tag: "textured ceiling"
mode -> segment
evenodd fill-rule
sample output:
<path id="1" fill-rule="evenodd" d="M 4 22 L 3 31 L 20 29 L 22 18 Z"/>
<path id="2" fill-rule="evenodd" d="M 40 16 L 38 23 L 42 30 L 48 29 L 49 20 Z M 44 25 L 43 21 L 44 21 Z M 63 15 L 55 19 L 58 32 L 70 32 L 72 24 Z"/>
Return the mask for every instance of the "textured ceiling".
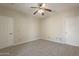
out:
<path id="1" fill-rule="evenodd" d="M 77 7 L 78 9 L 79 5 L 78 3 L 46 3 L 48 8 L 49 8 L 54 11 L 56 11 L 54 13 L 52 12 L 53 13 L 47 12 L 46 11 L 44 16 L 43 16 L 40 14 L 39 13 L 35 15 L 33 15 L 33 13 L 35 9 L 29 8 L 32 6 L 37 6 L 37 4 L 35 3 L 3 3 L 1 4 L 0 5 L 1 6 L 3 6 L 13 9 L 20 11 L 31 16 L 38 17 L 45 17 L 50 16 L 50 15 L 55 13 L 56 12 L 62 12 L 64 10 L 76 7 Z"/>

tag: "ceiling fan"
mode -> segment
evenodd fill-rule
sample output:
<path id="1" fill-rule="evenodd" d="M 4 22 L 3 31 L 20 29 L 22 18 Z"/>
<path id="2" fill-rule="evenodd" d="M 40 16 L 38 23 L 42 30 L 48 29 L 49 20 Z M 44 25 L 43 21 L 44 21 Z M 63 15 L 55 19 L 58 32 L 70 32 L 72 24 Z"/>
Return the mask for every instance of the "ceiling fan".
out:
<path id="1" fill-rule="evenodd" d="M 52 10 L 47 8 L 46 9 L 46 4 L 44 3 L 38 3 L 38 6 L 36 7 L 30 7 L 36 9 L 36 11 L 32 14 L 35 15 L 37 13 L 42 13 L 40 14 L 44 15 L 44 11 L 52 12 Z"/>

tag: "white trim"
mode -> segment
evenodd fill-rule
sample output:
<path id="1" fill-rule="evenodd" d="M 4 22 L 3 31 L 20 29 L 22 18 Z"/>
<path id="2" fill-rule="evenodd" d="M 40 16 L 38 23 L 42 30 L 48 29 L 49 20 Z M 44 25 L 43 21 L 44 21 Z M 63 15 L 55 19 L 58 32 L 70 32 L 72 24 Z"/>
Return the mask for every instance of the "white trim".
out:
<path id="1" fill-rule="evenodd" d="M 33 40 L 32 38 L 32 40 L 20 42 L 18 43 L 16 43 L 12 46 L 14 46 L 26 43 L 37 40 L 39 39 L 35 39 Z"/>
<path id="2" fill-rule="evenodd" d="M 46 40 L 58 43 L 69 45 L 79 47 L 79 45 L 71 43 L 64 42 L 52 40 L 53 39 L 49 40 L 51 39 L 43 39 Z"/>

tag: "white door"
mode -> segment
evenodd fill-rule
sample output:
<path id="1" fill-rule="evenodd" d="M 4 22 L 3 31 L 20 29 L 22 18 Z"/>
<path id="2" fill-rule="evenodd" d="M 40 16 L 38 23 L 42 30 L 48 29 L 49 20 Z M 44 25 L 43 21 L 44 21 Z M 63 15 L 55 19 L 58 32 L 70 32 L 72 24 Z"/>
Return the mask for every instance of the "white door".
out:
<path id="1" fill-rule="evenodd" d="M 13 38 L 13 19 L 8 17 L 2 16 L 0 16 L 0 49 L 3 48 L 10 46 L 12 46 L 14 41 Z"/>
<path id="2" fill-rule="evenodd" d="M 65 22 L 66 24 L 66 28 L 65 26 L 66 32 L 66 42 L 70 44 L 79 46 L 79 17 L 74 17 L 76 18 L 71 17 L 73 18 L 68 18 L 64 21 L 67 21 Z"/>

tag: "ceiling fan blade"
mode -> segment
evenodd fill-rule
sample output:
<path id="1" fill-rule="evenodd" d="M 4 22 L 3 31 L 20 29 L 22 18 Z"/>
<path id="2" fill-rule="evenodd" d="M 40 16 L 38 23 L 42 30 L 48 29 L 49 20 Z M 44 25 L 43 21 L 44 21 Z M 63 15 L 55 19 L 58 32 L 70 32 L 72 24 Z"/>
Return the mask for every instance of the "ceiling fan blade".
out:
<path id="1" fill-rule="evenodd" d="M 46 11 L 52 12 L 52 10 L 48 9 L 45 8 Z"/>
<path id="2" fill-rule="evenodd" d="M 43 11 L 42 14 L 43 15 L 44 15 Z"/>
<path id="3" fill-rule="evenodd" d="M 29 7 L 32 8 L 39 8 L 37 7 Z"/>
<path id="4" fill-rule="evenodd" d="M 33 15 L 35 15 L 38 11 L 38 10 L 34 12 Z"/>

